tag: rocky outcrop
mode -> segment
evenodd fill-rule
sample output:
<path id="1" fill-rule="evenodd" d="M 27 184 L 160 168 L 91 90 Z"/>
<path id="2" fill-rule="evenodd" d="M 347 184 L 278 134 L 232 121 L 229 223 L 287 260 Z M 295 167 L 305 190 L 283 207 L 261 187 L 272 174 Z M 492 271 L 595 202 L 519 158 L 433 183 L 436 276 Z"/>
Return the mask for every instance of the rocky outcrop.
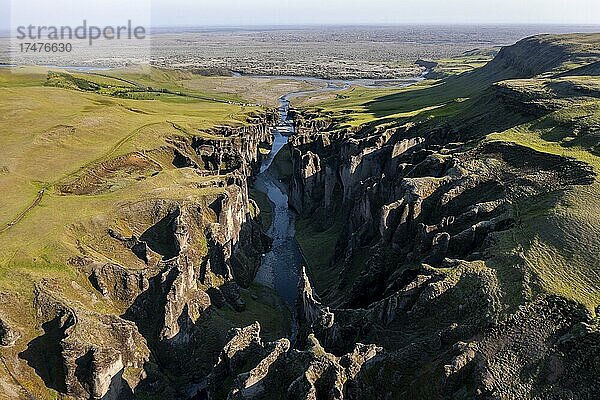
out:
<path id="1" fill-rule="evenodd" d="M 199 318 L 202 312 L 210 306 L 210 298 L 206 293 L 198 288 L 198 280 L 195 273 L 193 264 L 183 256 L 183 258 L 174 263 L 170 263 L 166 266 L 165 271 L 161 274 L 160 285 L 165 296 L 164 316 L 159 333 L 159 340 L 168 340 L 180 345 L 189 342 L 190 338 L 190 330 Z"/>
<path id="2" fill-rule="evenodd" d="M 0 316 L 0 346 L 9 347 L 14 345 L 21 337 L 20 332 L 4 317 Z"/>
<path id="3" fill-rule="evenodd" d="M 258 145 L 270 139 L 266 125 L 229 130 L 223 129 L 219 131 L 221 139 L 196 138 L 191 144 L 199 163 L 219 174 L 227 173 L 226 184 L 221 193 L 209 198 L 206 204 L 188 203 L 162 204 L 152 218 L 157 223 L 139 238 L 122 238 L 112 233 L 113 237 L 127 244 L 145 243 L 149 249 L 148 254 L 149 259 L 156 259 L 154 252 L 163 255 L 163 260 L 152 266 L 160 272 L 118 272 L 122 277 L 105 279 L 96 269 L 92 277 L 99 287 L 108 287 L 103 281 L 118 282 L 133 280 L 135 287 L 144 287 L 129 308 L 126 315 L 140 326 L 145 336 L 153 343 L 184 348 L 194 337 L 196 323 L 211 305 L 211 296 L 221 307 L 224 300 L 238 311 L 243 311 L 245 307 L 238 285 L 248 285 L 252 280 L 260 262 L 260 255 L 265 252 L 269 242 L 257 223 L 251 219 L 248 192 L 248 179 L 259 159 Z M 101 267 L 100 271 L 105 270 L 114 274 L 114 268 Z M 221 165 L 228 165 L 233 170 L 223 171 Z"/>
<path id="4" fill-rule="evenodd" d="M 345 222 L 337 240 L 333 264 L 342 263 L 350 269 L 356 249 L 378 242 L 384 248 L 391 248 L 396 259 L 406 262 L 422 262 L 436 267 L 446 265 L 456 259 L 472 260 L 483 257 L 480 250 L 494 233 L 509 229 L 517 221 L 511 204 L 524 198 L 573 185 L 590 183 L 594 173 L 584 164 L 556 156 L 539 153 L 531 149 L 504 143 L 485 144 L 474 148 L 461 150 L 451 143 L 441 145 L 434 139 L 426 141 L 420 136 L 406 138 L 410 133 L 404 127 L 366 133 L 342 131 L 318 133 L 300 130 L 291 143 L 294 173 L 291 185 L 290 205 L 325 231 L 334 217 Z M 354 282 L 356 289 L 351 291 L 347 303 L 365 305 L 380 300 L 389 282 L 382 282 L 389 275 L 383 266 L 374 265 L 378 256 L 371 250 L 371 260 L 363 270 L 362 283 Z"/>
<path id="5" fill-rule="evenodd" d="M 549 140 L 553 119 L 542 117 L 573 104 L 589 104 L 594 88 L 573 89 L 572 83 L 558 82 L 549 72 L 542 78 L 532 77 L 542 71 L 558 72 L 571 59 L 597 59 L 597 49 L 587 53 L 590 36 L 579 45 L 538 36 L 505 49 L 484 68 L 443 82 L 446 88 L 465 86 L 464 95 L 472 97 L 456 116 L 379 121 L 356 128 L 348 128 L 342 114 L 337 123 L 317 121 L 311 112 L 299 113 L 296 135 L 289 140 L 292 166 L 289 201 L 311 233 L 335 243 L 326 262 L 311 265 L 313 283 L 322 290 L 317 293 L 305 272 L 301 278 L 299 304 L 299 345 L 311 343 L 311 333 L 325 352 L 343 356 L 360 341 L 382 345 L 387 351 L 362 368 L 347 393 L 360 399 L 403 398 L 594 398 L 595 385 L 568 391 L 566 381 L 591 381 L 584 365 L 596 358 L 597 347 L 589 342 L 597 336 L 595 321 L 578 306 L 566 300 L 542 295 L 553 270 L 538 277 L 539 261 L 527 249 L 536 238 L 523 237 L 535 231 L 528 219 L 556 212 L 548 204 L 533 206 L 543 200 L 562 210 L 561 195 L 595 182 L 595 171 L 584 162 L 543 151 L 523 139 L 519 144 L 495 140 L 500 135 L 488 136 L 541 118 L 543 140 Z M 320 392 L 309 376 L 295 383 L 299 397 Z M 298 237 L 310 260 L 319 256 L 311 237 Z M 576 331 L 584 345 L 566 350 L 561 340 Z M 587 353 L 581 363 L 562 352 Z M 325 374 L 322 364 L 314 370 L 321 380 Z M 535 65 L 523 61 L 529 57 L 540 60 Z M 574 45 L 582 53 L 572 53 Z M 542 226 L 539 236 L 547 235 Z M 558 232 L 552 240 L 560 241 Z"/>
<path id="6" fill-rule="evenodd" d="M 230 375 L 236 370 L 243 366 L 245 355 L 260 350 L 263 346 L 260 336 L 260 325 L 256 323 L 252 325 L 244 328 L 237 328 L 230 332 L 231 339 L 225 346 L 218 359 L 213 372 L 213 379 L 216 384 L 223 381 L 217 377 L 221 375 L 225 376 Z"/>
<path id="7" fill-rule="evenodd" d="M 130 304 L 143 292 L 149 288 L 149 282 L 146 271 L 129 270 L 119 265 L 113 264 L 101 264 L 97 263 L 92 266 L 92 271 L 90 276 L 90 280 L 94 287 L 104 296 Z"/>
<path id="8" fill-rule="evenodd" d="M 600 347 L 597 342 L 598 332 L 594 322 L 584 309 L 566 300 L 554 297 L 545 297 L 521 309 L 506 321 L 486 333 L 483 338 L 469 343 L 457 343 L 452 350 L 455 355 L 450 364 L 443 366 L 448 377 L 449 389 L 456 386 L 462 380 L 469 379 L 475 384 L 470 395 L 474 398 L 498 399 L 507 397 L 534 398 L 570 398 L 575 396 L 586 399 L 593 399 L 600 391 L 600 387 L 595 381 L 594 377 L 598 372 L 598 365 L 594 362 L 600 355 Z"/>
<path id="9" fill-rule="evenodd" d="M 352 390 L 356 379 L 364 365 L 378 356 L 383 350 L 378 346 L 357 344 L 353 351 L 340 357 L 327 353 L 313 335 L 309 336 L 307 350 L 290 349 L 290 343 L 286 338 L 265 345 L 260 338 L 260 326 L 256 323 L 249 327 L 232 331 L 232 338 L 222 352 L 211 376 L 209 385 L 211 398 L 246 399 L 260 399 L 269 393 L 276 392 L 289 399 L 353 399 Z M 225 388 L 219 385 L 229 378 L 235 379 L 232 388 Z"/>
<path id="10" fill-rule="evenodd" d="M 209 254 L 203 266 L 202 278 L 210 286 L 213 273 L 223 277 L 227 280 L 235 280 L 245 286 L 250 284 L 260 264 L 260 258 L 270 244 L 269 240 L 256 222 L 251 220 L 249 207 L 250 201 L 248 194 L 247 182 L 240 177 L 237 182 L 226 189 L 224 194 L 220 195 L 209 207 L 217 214 L 217 222 L 209 226 L 207 236 L 209 244 Z"/>
<path id="11" fill-rule="evenodd" d="M 298 302 L 300 315 L 303 321 L 309 326 L 311 330 L 318 329 L 322 331 L 331 329 L 334 326 L 335 318 L 334 314 L 330 312 L 328 308 L 322 305 L 318 299 L 312 288 L 308 277 L 306 273 L 305 267 L 303 267 L 300 277 L 299 284 L 299 290 L 300 294 Z"/>
<path id="12" fill-rule="evenodd" d="M 82 308 L 69 307 L 55 294 L 40 286 L 35 290 L 35 306 L 38 316 L 42 320 L 45 333 L 38 341 L 31 342 L 21 355 L 33 368 L 48 371 L 48 375 L 41 376 L 62 392 L 76 398 L 103 399 L 122 399 L 133 394 L 136 385 L 143 377 L 143 368 L 150 355 L 145 339 L 140 335 L 135 324 L 114 315 L 96 313 Z M 40 365 L 39 351 L 45 352 L 45 363 L 57 363 L 49 365 Z M 124 374 L 127 370 L 129 379 L 125 379 Z"/>
<path id="13" fill-rule="evenodd" d="M 385 327 L 395 322 L 400 318 L 419 313 L 419 308 L 424 296 L 440 283 L 440 277 L 423 271 L 423 274 L 416 274 L 409 278 L 404 278 L 405 282 L 397 284 L 398 288 L 394 290 L 387 296 L 365 308 L 360 309 L 340 308 L 331 309 L 320 302 L 313 290 L 304 269 L 300 281 L 300 297 L 298 301 L 298 315 L 300 326 L 300 339 L 314 333 L 325 347 L 338 355 L 350 350 L 355 337 L 367 337 L 374 327 Z"/>
<path id="14" fill-rule="evenodd" d="M 224 174 L 236 172 L 248 178 L 259 167 L 262 156 L 258 150 L 260 145 L 270 145 L 273 141 L 270 129 L 278 119 L 278 114 L 268 112 L 264 115 L 250 118 L 247 125 L 239 127 L 221 127 L 215 128 L 206 133 L 214 139 L 201 136 L 194 138 L 190 144 L 196 154 L 200 168 L 218 174 Z"/>
<path id="15" fill-rule="evenodd" d="M 231 396 L 234 399 L 249 399 L 258 398 L 266 393 L 269 388 L 265 383 L 265 379 L 270 372 L 271 366 L 280 360 L 290 350 L 290 343 L 288 339 L 281 339 L 275 342 L 265 345 L 267 353 L 265 357 L 249 372 L 238 375 L 232 389 Z"/>

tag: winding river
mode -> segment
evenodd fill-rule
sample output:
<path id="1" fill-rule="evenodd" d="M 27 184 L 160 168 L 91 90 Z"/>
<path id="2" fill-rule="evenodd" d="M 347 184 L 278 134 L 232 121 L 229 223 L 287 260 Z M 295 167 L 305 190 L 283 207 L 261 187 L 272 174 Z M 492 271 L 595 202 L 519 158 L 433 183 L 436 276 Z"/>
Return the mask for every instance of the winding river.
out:
<path id="1" fill-rule="evenodd" d="M 298 287 L 301 267 L 304 262 L 302 254 L 295 239 L 295 224 L 296 214 L 288 207 L 288 197 L 285 192 L 285 188 L 278 180 L 277 176 L 270 168 L 276 156 L 288 141 L 288 137 L 294 134 L 295 130 L 293 123 L 288 117 L 291 99 L 298 97 L 331 91 L 344 90 L 353 86 L 374 87 L 396 87 L 405 86 L 418 82 L 423 78 L 400 80 L 360 80 L 350 81 L 297 77 L 279 77 L 286 79 L 298 79 L 321 86 L 313 90 L 289 93 L 279 99 L 280 105 L 279 109 L 280 119 L 278 126 L 272 130 L 274 140 L 271 152 L 268 157 L 263 160 L 260 171 L 255 180 L 255 188 L 268 196 L 273 205 L 273 218 L 268 234 L 273 240 L 272 250 L 264 256 L 256 277 L 255 281 L 274 289 L 287 304 L 293 316 L 292 334 L 290 339 L 294 340 L 297 332 L 296 309 L 295 304 L 299 294 Z"/>
<path id="2" fill-rule="evenodd" d="M 263 160 L 259 174 L 255 179 L 255 189 L 266 194 L 273 206 L 272 222 L 268 234 L 273 240 L 272 249 L 264 256 L 256 277 L 255 281 L 274 289 L 287 305 L 292 315 L 291 340 L 295 340 L 298 328 L 295 305 L 298 294 L 298 288 L 299 274 L 303 261 L 302 255 L 295 239 L 295 213 L 288 207 L 288 197 L 283 186 L 270 168 L 276 156 L 288 141 L 288 136 L 294 133 L 294 127 L 288 116 L 291 93 L 279 99 L 280 105 L 279 109 L 280 119 L 278 126 L 272 132 L 274 141 L 269 156 Z"/>

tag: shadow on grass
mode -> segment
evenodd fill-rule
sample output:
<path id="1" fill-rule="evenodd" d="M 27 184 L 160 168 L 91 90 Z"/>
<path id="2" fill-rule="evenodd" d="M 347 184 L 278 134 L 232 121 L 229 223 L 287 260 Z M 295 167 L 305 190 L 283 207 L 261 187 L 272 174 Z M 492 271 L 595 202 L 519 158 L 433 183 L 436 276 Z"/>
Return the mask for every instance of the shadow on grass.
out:
<path id="1" fill-rule="evenodd" d="M 168 214 L 159 221 L 158 223 L 151 227 L 141 235 L 140 240 L 147 243 L 149 248 L 155 252 L 163 256 L 163 260 L 168 260 L 179 255 L 179 250 L 176 238 L 175 238 L 173 225 L 176 219 L 179 217 L 180 211 L 177 209 Z"/>
<path id="2" fill-rule="evenodd" d="M 64 363 L 61 353 L 62 353 L 61 340 L 65 338 L 65 327 L 61 321 L 61 317 L 57 316 L 56 318 L 43 324 L 44 334 L 34 339 L 28 344 L 27 349 L 19 354 L 19 358 L 25 360 L 30 367 L 34 369 L 36 373 L 44 382 L 47 387 L 55 390 L 61 393 L 66 393 L 65 372 L 63 367 Z"/>

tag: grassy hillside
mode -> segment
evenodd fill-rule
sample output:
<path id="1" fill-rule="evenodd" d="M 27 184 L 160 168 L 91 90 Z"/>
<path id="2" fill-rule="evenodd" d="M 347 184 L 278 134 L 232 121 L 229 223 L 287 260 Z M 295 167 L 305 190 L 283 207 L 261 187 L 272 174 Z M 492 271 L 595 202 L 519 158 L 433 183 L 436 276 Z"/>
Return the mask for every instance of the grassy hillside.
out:
<path id="1" fill-rule="evenodd" d="M 431 131 L 459 142 L 473 140 L 477 143 L 510 142 L 544 153 L 557 155 L 581 161 L 592 167 L 597 177 L 593 185 L 572 187 L 564 193 L 552 193 L 535 201 L 513 205 L 519 216 L 518 228 L 504 234 L 487 250 L 492 257 L 488 263 L 501 277 L 501 290 L 507 295 L 505 300 L 512 302 L 511 295 L 522 290 L 522 278 L 506 263 L 508 254 L 523 257 L 531 277 L 525 285 L 530 290 L 560 295 L 584 305 L 592 312 L 600 303 L 600 241 L 600 217 L 597 200 L 600 192 L 600 79 L 595 71 L 600 57 L 600 34 L 583 35 L 541 36 L 527 39 L 513 46 L 502 49 L 492 61 L 480 68 L 440 80 L 429 80 L 400 90 L 354 88 L 337 94 L 336 98 L 312 106 L 304 110 L 305 115 L 322 118 L 324 114 L 335 123 L 332 130 L 349 130 L 355 132 L 403 128 L 413 135 L 426 135 Z M 298 237 L 309 259 L 317 259 L 321 253 L 320 247 L 310 245 L 315 233 L 308 228 L 299 232 Z M 314 271 L 317 276 L 337 276 L 328 265 L 320 265 Z M 336 283 L 316 282 L 317 287 L 326 288 Z M 299 227 L 311 225 L 300 222 Z"/>
<path id="2" fill-rule="evenodd" d="M 109 229 L 140 237 L 154 222 L 153 210 L 169 204 L 196 204 L 203 208 L 224 191 L 226 175 L 203 174 L 191 168 L 181 168 L 176 161 L 176 152 L 194 151 L 184 146 L 195 138 L 220 139 L 210 131 L 217 126 L 247 126 L 262 108 L 235 103 L 248 101 L 231 94 L 182 88 L 185 83 L 206 79 L 175 71 L 153 70 L 148 75 L 135 71 L 111 71 L 111 76 L 30 67 L 12 73 L 7 69 L 0 69 L 0 192 L 0 316 L 14 323 L 22 336 L 15 347 L 1 349 L 0 356 L 6 365 L 0 365 L 0 394 L 23 391 L 10 378 L 10 374 L 16 374 L 21 385 L 38 399 L 56 398 L 57 393 L 49 388 L 23 359 L 28 343 L 44 333 L 33 305 L 34 288 L 37 284 L 50 289 L 74 307 L 91 312 L 121 315 L 125 312 L 120 303 L 99 295 L 81 268 L 81 256 L 142 271 L 148 267 L 129 250 L 109 238 Z M 253 286 L 241 293 L 249 311 L 243 314 L 226 309 L 218 312 L 214 330 L 216 343 L 210 351 L 219 353 L 229 328 L 261 320 L 274 337 L 285 336 L 289 321 L 279 300 L 270 289 Z M 190 245 L 204 255 L 207 250 L 206 237 L 198 233 Z M 263 316 L 275 313 L 281 318 L 264 320 Z"/>
<path id="3" fill-rule="evenodd" d="M 491 49 L 475 49 L 464 53 L 460 56 L 432 61 L 428 60 L 418 60 L 417 63 L 429 70 L 426 76 L 429 79 L 442 79 L 447 77 L 472 71 L 485 65 L 494 58 L 494 56 L 498 53 L 498 49 L 493 48 Z"/>
<path id="4" fill-rule="evenodd" d="M 5 76 L 0 95 L 3 154 L 0 188 L 5 194 L 0 214 L 3 228 L 2 259 L 29 261 L 31 257 L 40 259 L 44 257 L 50 260 L 42 249 L 48 246 L 44 239 L 55 236 L 55 229 L 60 230 L 80 219 L 81 214 L 92 215 L 111 204 L 130 198 L 137 198 L 155 187 L 159 188 L 178 175 L 183 191 L 188 177 L 161 159 L 161 149 L 168 148 L 167 138 L 185 134 L 182 127 L 192 136 L 217 124 L 242 125 L 248 115 L 256 109 L 207 101 L 174 102 L 159 95 L 156 100 L 134 100 L 117 98 L 84 90 L 49 87 L 44 79 L 45 74 L 32 75 L 30 84 L 25 87 L 21 76 L 2 71 Z M 138 169 L 137 175 L 128 176 L 107 170 L 105 177 L 107 189 L 97 196 L 63 196 L 59 188 L 84 175 L 88 170 L 102 163 L 134 152 L 140 155 L 139 165 L 129 166 Z M 41 190 L 45 190 L 42 201 L 14 226 L 5 228 L 32 204 Z M 38 246 L 30 239 L 24 248 L 21 236 L 33 231 L 39 232 L 36 238 L 41 242 Z M 20 82 L 15 88 L 13 76 Z M 154 173 L 165 170 L 163 175 Z"/>

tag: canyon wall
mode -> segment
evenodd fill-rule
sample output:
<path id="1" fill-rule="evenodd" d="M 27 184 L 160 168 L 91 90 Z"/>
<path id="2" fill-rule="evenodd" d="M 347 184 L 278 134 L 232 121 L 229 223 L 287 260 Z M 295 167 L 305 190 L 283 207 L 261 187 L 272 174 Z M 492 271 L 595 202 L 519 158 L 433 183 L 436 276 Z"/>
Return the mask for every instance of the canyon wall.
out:
<path id="1" fill-rule="evenodd" d="M 152 152 L 155 159 L 171 159 L 171 168 L 182 169 L 192 177 L 193 187 L 170 187 L 168 194 L 132 201 L 123 201 L 114 212 L 115 222 L 86 228 L 85 236 L 94 238 L 90 245 L 78 244 L 78 253 L 68 261 L 89 280 L 89 289 L 73 282 L 80 294 L 75 298 L 64 288 L 45 280 L 35 285 L 34 306 L 43 335 L 31 341 L 19 357 L 27 362 L 51 389 L 73 398 L 108 399 L 132 398 L 143 393 L 171 397 L 186 397 L 189 390 L 198 391 L 197 358 L 204 350 L 195 343 L 216 333 L 203 331 L 199 324 L 210 319 L 215 307 L 226 307 L 241 313 L 247 307 L 239 292 L 250 284 L 271 241 L 255 219 L 260 211 L 249 197 L 249 181 L 259 168 L 263 156 L 258 147 L 268 148 L 272 140 L 271 129 L 278 116 L 270 111 L 250 118 L 246 125 L 238 127 L 220 127 L 191 136 L 177 136 L 169 139 L 169 146 Z M 20 338 L 19 325 L 4 317 L 0 326 L 2 346 L 11 346 Z M 214 357 L 207 349 L 202 363 L 212 366 Z M 166 375 L 171 371 L 182 374 L 175 385 Z"/>

